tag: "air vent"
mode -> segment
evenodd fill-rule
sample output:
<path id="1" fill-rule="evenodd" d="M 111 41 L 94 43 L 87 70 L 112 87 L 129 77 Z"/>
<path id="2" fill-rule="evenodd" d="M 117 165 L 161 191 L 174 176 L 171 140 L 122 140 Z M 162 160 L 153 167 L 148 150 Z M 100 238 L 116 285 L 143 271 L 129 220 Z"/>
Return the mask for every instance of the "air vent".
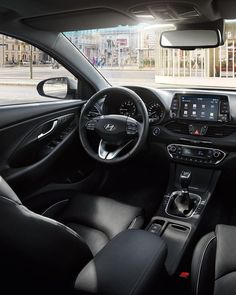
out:
<path id="1" fill-rule="evenodd" d="M 224 126 L 208 126 L 208 129 L 206 134 L 205 137 L 224 137 L 232 135 L 235 131 L 236 133 L 236 127 L 227 126 L 223 125 Z M 167 123 L 166 128 L 169 130 L 175 133 L 177 133 L 189 135 L 189 129 L 188 124 L 175 122 L 172 122 L 168 124 Z"/>
<path id="2" fill-rule="evenodd" d="M 209 126 L 206 135 L 208 137 L 225 137 L 230 135 L 236 132 L 236 127 L 226 126 Z"/>
<path id="3" fill-rule="evenodd" d="M 185 124 L 176 122 L 173 122 L 168 124 L 167 123 L 166 128 L 169 130 L 175 133 L 188 134 L 189 134 L 188 125 L 189 124 Z"/>

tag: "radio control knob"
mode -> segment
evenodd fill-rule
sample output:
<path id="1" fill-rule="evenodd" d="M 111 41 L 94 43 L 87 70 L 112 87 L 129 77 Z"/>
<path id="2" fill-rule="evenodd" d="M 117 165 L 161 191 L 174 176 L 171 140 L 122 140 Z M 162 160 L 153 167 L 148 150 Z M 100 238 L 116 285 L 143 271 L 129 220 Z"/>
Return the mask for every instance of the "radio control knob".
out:
<path id="1" fill-rule="evenodd" d="M 221 153 L 219 151 L 215 150 L 213 153 L 213 157 L 217 159 L 221 156 Z"/>
<path id="2" fill-rule="evenodd" d="M 170 153 L 175 153 L 177 151 L 177 147 L 175 145 L 171 145 L 171 147 L 170 145 L 168 149 Z"/>

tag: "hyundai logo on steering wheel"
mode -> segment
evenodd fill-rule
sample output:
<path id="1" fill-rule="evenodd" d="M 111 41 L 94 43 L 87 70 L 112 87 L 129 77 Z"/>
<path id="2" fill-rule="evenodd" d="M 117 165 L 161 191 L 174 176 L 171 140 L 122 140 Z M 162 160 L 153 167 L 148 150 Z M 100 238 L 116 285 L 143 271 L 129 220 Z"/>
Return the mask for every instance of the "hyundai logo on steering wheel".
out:
<path id="1" fill-rule="evenodd" d="M 104 129 L 107 131 L 111 132 L 115 130 L 116 128 L 114 124 L 106 124 L 105 126 L 104 124 Z"/>

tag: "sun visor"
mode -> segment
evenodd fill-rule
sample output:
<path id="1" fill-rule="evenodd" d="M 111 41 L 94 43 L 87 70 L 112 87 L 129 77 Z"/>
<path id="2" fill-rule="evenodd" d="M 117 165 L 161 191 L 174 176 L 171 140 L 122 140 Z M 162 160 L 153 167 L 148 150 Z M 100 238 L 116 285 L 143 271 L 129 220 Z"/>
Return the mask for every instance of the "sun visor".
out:
<path id="1" fill-rule="evenodd" d="M 102 8 L 97 9 L 92 9 L 76 11 L 65 13 L 44 16 L 26 19 L 23 20 L 24 23 L 34 28 L 42 30 L 51 31 L 61 32 L 79 30 L 84 30 L 98 28 L 103 28 L 114 27 L 120 25 L 134 25 L 138 23 L 131 17 L 114 10 L 110 9 Z"/>
<path id="2" fill-rule="evenodd" d="M 227 19 L 236 19 L 236 1 L 234 0 L 227 0 L 221 1 L 223 0 L 217 0 L 217 7 L 220 12 L 222 18 Z"/>

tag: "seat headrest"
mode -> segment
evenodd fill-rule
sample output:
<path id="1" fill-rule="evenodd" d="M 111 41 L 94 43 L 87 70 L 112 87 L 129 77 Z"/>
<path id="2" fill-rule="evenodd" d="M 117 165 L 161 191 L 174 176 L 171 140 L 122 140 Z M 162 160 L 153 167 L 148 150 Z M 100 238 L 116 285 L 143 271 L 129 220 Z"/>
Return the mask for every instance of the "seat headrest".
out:
<path id="1" fill-rule="evenodd" d="M 14 202 L 20 205 L 22 204 L 20 200 L 15 193 L 2 177 L 0 175 L 0 198 L 4 198 Z"/>

